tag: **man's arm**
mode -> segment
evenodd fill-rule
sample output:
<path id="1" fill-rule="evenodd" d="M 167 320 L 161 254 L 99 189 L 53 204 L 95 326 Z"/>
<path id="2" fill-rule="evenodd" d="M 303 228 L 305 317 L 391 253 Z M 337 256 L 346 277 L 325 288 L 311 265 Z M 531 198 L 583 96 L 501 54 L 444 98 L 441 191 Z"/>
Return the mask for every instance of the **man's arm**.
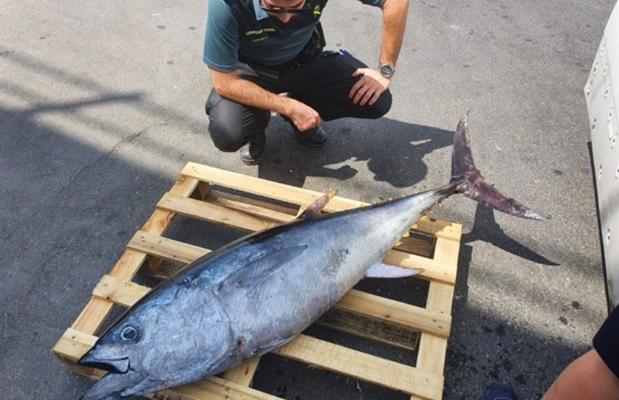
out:
<path id="1" fill-rule="evenodd" d="M 264 89 L 250 81 L 239 77 L 236 73 L 230 72 L 220 72 L 209 68 L 214 89 L 221 96 L 239 103 L 270 111 L 274 111 L 286 116 L 295 124 L 299 131 L 304 132 L 316 126 L 321 121 L 318 113 L 310 107 L 292 98 L 277 95 Z"/>
<path id="2" fill-rule="evenodd" d="M 386 0 L 382 7 L 383 11 L 383 39 L 380 60 L 382 64 L 396 65 L 403 40 L 405 30 L 408 11 L 410 0 Z"/>
<path id="3" fill-rule="evenodd" d="M 395 67 L 400 51 L 403 39 L 410 0 L 386 0 L 382 6 L 383 18 L 383 25 L 382 44 L 380 58 L 380 64 L 388 64 Z M 361 76 L 361 78 L 351 89 L 349 97 L 353 99 L 353 103 L 363 105 L 373 105 L 384 91 L 389 87 L 390 81 L 381 75 L 378 69 L 370 68 L 362 68 L 355 72 L 354 76 Z"/>

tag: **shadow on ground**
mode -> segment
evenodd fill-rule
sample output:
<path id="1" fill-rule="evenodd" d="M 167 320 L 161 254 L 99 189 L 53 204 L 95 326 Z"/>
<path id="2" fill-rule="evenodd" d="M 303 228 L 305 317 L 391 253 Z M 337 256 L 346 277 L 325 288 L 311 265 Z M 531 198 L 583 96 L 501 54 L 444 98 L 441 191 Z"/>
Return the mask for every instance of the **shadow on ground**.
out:
<path id="1" fill-rule="evenodd" d="M 146 221 L 158 199 L 174 183 L 169 179 L 155 174 L 116 154 L 119 147 L 135 139 L 136 145 L 148 146 L 148 138 L 132 137 L 125 141 L 126 132 L 111 130 L 108 134 L 116 137 L 120 145 L 107 152 L 91 146 L 77 136 L 63 131 L 36 118 L 42 113 L 55 112 L 70 118 L 75 109 L 87 105 L 91 107 L 113 103 L 130 107 L 137 105 L 142 96 L 109 94 L 83 103 L 45 103 L 22 109 L 0 108 L 0 176 L 3 183 L 0 189 L 0 239 L 2 243 L 2 267 L 5 278 L 0 283 L 0 300 L 4 306 L 0 318 L 0 387 L 12 389 L 6 399 L 63 398 L 78 398 L 91 383 L 66 371 L 51 353 L 51 348 L 75 319 L 85 305 L 96 282 L 109 270 L 136 229 Z"/>
<path id="2" fill-rule="evenodd" d="M 357 162 L 367 163 L 367 168 L 373 175 L 375 181 L 386 182 L 397 188 L 409 187 L 419 183 L 426 177 L 427 166 L 423 160 L 424 156 L 438 149 L 451 146 L 454 132 L 426 126 L 405 123 L 387 118 L 376 120 L 362 120 L 342 119 L 324 124 L 330 139 L 323 149 L 308 149 L 295 141 L 290 126 L 278 117 L 273 117 L 267 130 L 267 142 L 268 150 L 258 168 L 259 177 L 299 187 L 304 185 L 306 177 L 314 176 L 345 180 L 352 178 L 359 172 L 352 166 Z"/>
<path id="3" fill-rule="evenodd" d="M 521 243 L 507 236 L 496 220 L 494 210 L 488 207 L 478 204 L 475 211 L 474 224 L 470 232 L 463 235 L 461 240 L 463 244 L 468 244 L 480 240 L 491 244 L 511 254 L 535 263 L 550 266 L 556 266 L 560 265 L 543 256 Z"/>

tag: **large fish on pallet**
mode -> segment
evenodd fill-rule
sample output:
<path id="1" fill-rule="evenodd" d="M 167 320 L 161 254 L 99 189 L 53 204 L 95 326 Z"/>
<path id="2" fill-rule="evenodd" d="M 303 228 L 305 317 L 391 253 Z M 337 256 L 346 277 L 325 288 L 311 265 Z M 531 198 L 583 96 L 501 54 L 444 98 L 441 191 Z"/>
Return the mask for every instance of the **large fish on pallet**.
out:
<path id="1" fill-rule="evenodd" d="M 457 125 L 452 161 L 452 176 L 449 184 L 441 188 L 362 208 L 324 215 L 319 214 L 332 194 L 323 195 L 295 221 L 242 238 L 197 260 L 151 292 L 137 303 L 99 338 L 94 347 L 81 358 L 79 365 L 101 368 L 110 371 L 83 396 L 82 400 L 110 400 L 151 393 L 204 378 L 239 365 L 242 361 L 258 356 L 285 345 L 327 311 L 365 276 L 378 277 L 400 277 L 413 275 L 418 271 L 385 265 L 381 261 L 394 244 L 426 210 L 452 194 L 459 193 L 514 216 L 545 221 L 543 216 L 502 195 L 486 182 L 474 165 L 467 136 L 467 115 Z"/>

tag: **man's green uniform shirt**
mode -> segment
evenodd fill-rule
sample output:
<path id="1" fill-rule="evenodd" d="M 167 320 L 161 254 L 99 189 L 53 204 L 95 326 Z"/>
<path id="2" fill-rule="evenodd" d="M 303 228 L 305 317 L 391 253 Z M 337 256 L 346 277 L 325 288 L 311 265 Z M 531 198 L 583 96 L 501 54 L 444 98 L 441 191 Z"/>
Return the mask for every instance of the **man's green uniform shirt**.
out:
<path id="1" fill-rule="evenodd" d="M 253 62 L 268 66 L 277 65 L 294 59 L 301 51 L 309 40 L 328 0 L 307 0 L 304 6 L 304 12 L 294 17 L 289 23 L 285 24 L 273 17 L 259 7 L 260 0 L 208 0 L 208 15 L 203 60 L 210 68 L 222 72 L 231 72 L 236 70 L 240 61 L 245 62 Z M 364 4 L 381 7 L 385 0 L 359 0 Z"/>

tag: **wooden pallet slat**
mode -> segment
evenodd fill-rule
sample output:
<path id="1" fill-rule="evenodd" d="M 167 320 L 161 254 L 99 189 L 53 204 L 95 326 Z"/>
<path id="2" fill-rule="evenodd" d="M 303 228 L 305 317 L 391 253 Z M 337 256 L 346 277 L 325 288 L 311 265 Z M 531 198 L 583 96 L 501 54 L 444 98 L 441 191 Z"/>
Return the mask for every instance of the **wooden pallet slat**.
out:
<path id="1" fill-rule="evenodd" d="M 225 372 L 224 374 L 224 378 L 235 383 L 240 384 L 246 386 L 250 386 L 254 376 L 257 370 L 260 360 L 259 358 L 255 358 L 246 361 L 237 367 Z"/>
<path id="2" fill-rule="evenodd" d="M 237 384 L 233 382 L 215 377 L 211 377 L 206 380 L 175 388 L 166 392 L 171 392 L 171 396 L 164 393 L 152 396 L 156 400 L 178 400 L 178 395 L 183 396 L 180 400 L 200 400 L 204 399 L 235 400 L 281 400 L 281 398 L 259 391 L 249 388 L 245 385 Z"/>
<path id="3" fill-rule="evenodd" d="M 451 329 L 451 305 L 453 300 L 462 225 L 423 217 L 412 228 L 411 234 L 403 237 L 385 257 L 385 262 L 402 267 L 423 269 L 420 277 L 430 281 L 426 304 L 423 308 L 356 290 L 351 291 L 317 322 L 324 325 L 408 350 L 419 350 L 416 366 L 405 365 L 302 334 L 286 346 L 274 352 L 281 356 L 408 394 L 412 400 L 442 399 L 444 369 L 448 337 Z M 177 182 L 159 201 L 154 212 L 141 229 L 136 232 L 109 273 L 103 276 L 92 292 L 92 296 L 72 326 L 66 330 L 52 350 L 70 370 L 95 379 L 102 376 L 102 371 L 75 365 L 76 361 L 95 344 L 95 333 L 102 325 L 114 306 L 129 307 L 150 292 L 150 288 L 133 282 L 135 275 L 140 272 L 165 279 L 185 265 L 209 253 L 209 249 L 164 237 L 175 216 L 180 215 L 235 229 L 257 231 L 293 220 L 299 211 L 315 200 L 321 193 L 217 169 L 188 162 Z M 211 399 L 274 400 L 278 398 L 250 387 L 261 360 L 254 359 L 224 373 L 223 379 L 212 378 L 147 396 L 154 399 L 197 400 Z M 325 208 L 325 212 L 335 212 L 366 205 L 365 203 L 334 196 Z"/>
<path id="4" fill-rule="evenodd" d="M 169 194 L 165 194 L 158 204 L 159 208 L 171 211 L 181 215 L 189 216 L 207 221 L 221 224 L 225 226 L 253 231 L 261 230 L 271 228 L 278 224 L 274 222 L 269 222 L 241 211 L 233 210 L 217 205 L 193 199 L 180 197 Z"/>
<path id="5" fill-rule="evenodd" d="M 244 212 L 254 216 L 261 217 L 282 223 L 287 222 L 297 214 L 299 207 L 287 207 L 273 204 L 243 196 L 231 194 L 212 190 L 208 200 L 211 203 L 219 205 L 230 209 Z"/>
<path id="6" fill-rule="evenodd" d="M 139 230 L 129 242 L 128 247 L 144 253 L 162 258 L 169 261 L 178 262 L 188 264 L 209 253 L 210 250 L 153 234 Z"/>
<path id="7" fill-rule="evenodd" d="M 419 367 L 429 371 L 443 371 L 446 359 L 447 343 L 446 339 L 430 335 L 422 334 L 420 341 L 419 351 L 417 364 Z M 455 289 L 453 285 L 450 285 L 439 282 L 431 282 L 429 287 L 428 298 L 426 308 L 444 314 L 450 314 Z M 437 247 L 435 251 L 435 258 L 452 267 L 455 273 L 459 251 L 460 243 L 446 238 L 439 238 L 437 241 Z"/>
<path id="8" fill-rule="evenodd" d="M 302 206 L 309 204 L 318 198 L 323 193 L 318 193 L 313 191 L 297 188 L 280 183 L 252 177 L 190 162 L 186 166 L 182 171 L 181 175 L 223 186 L 248 193 Z M 324 209 L 329 212 L 338 211 L 359 207 L 364 205 L 364 203 L 335 196 L 331 200 Z"/>
<path id="9" fill-rule="evenodd" d="M 189 162 L 181 172 L 183 176 L 189 177 L 249 193 L 303 206 L 311 203 L 323 193 L 293 187 L 283 184 L 211 167 Z M 450 239 L 459 241 L 459 234 L 451 230 L 452 226 L 458 226 L 452 222 L 432 220 L 426 217 L 422 217 L 415 227 L 423 232 Z M 323 210 L 330 212 L 336 212 L 364 206 L 369 204 L 363 202 L 334 196 Z"/>
<path id="10" fill-rule="evenodd" d="M 91 334 L 85 333 L 79 330 L 72 328 L 68 328 L 61 337 L 52 350 L 57 354 L 62 355 L 65 359 L 76 362 L 96 343 L 97 337 Z"/>
<path id="11" fill-rule="evenodd" d="M 433 399 L 437 398 L 436 393 L 442 389 L 443 381 L 442 374 L 434 374 L 412 367 L 350 349 L 325 341 L 304 335 L 300 335 L 289 344 L 280 349 L 274 351 L 275 354 L 285 356 L 294 360 L 316 365 L 328 370 L 348 376 L 352 376 L 377 385 L 411 394 L 415 393 L 423 398 Z"/>
<path id="12" fill-rule="evenodd" d="M 374 295 L 356 290 L 352 290 L 337 303 L 336 307 L 341 309 L 371 317 L 392 322 L 399 325 L 425 332 L 431 333 L 437 336 L 444 337 L 448 337 L 451 325 L 451 316 L 430 311 L 425 308 L 415 306 Z"/>
<path id="13" fill-rule="evenodd" d="M 103 298 L 125 307 L 130 307 L 152 290 L 147 287 L 131 282 L 123 281 L 110 275 L 104 275 L 93 291 L 93 295 L 97 297 Z"/>

